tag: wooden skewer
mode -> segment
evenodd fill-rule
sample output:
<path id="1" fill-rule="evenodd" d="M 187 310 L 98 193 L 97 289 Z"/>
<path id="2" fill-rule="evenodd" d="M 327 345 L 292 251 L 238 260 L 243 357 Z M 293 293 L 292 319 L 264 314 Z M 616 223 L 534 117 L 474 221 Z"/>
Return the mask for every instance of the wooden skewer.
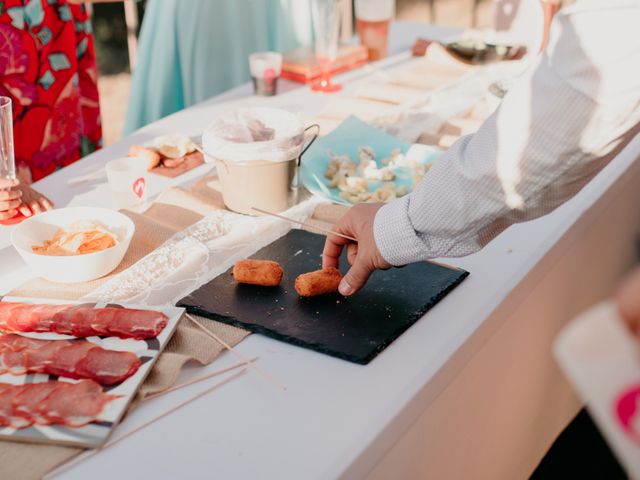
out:
<path id="1" fill-rule="evenodd" d="M 285 386 L 270 374 L 248 360 L 250 359 L 241 354 L 219 337 L 204 327 L 193 317 L 189 313 L 185 313 L 185 316 L 191 320 L 194 324 L 206 334 L 221 344 L 234 355 L 242 361 L 249 367 L 253 368 L 258 373 L 266 379 L 282 390 L 286 390 Z"/>
<path id="2" fill-rule="evenodd" d="M 255 207 L 251 207 L 251 209 L 257 212 L 276 217 L 277 218 L 306 227 L 310 229 L 315 230 L 322 232 L 326 234 L 330 234 L 356 242 L 358 241 L 356 238 L 333 231 L 334 230 L 327 229 L 290 218 L 271 212 Z"/>
<path id="3" fill-rule="evenodd" d="M 189 399 L 182 402 L 166 411 L 162 414 L 147 421 L 135 428 L 119 437 L 115 438 L 104 445 L 101 449 L 107 448 L 141 430 L 156 421 L 176 411 L 186 405 L 206 395 L 220 386 L 246 372 L 247 367 L 246 367 L 223 379 Z"/>
<path id="4" fill-rule="evenodd" d="M 142 399 L 141 402 L 145 402 L 159 397 L 182 388 L 192 385 L 221 374 L 248 365 L 244 362 L 240 362 L 227 367 L 223 368 L 202 376 L 196 378 L 186 382 L 179 384 L 167 389 L 148 396 Z M 257 360 L 258 357 L 253 357 L 249 359 L 249 362 L 253 362 Z"/>
<path id="5" fill-rule="evenodd" d="M 145 428 L 155 422 L 174 412 L 192 402 L 206 395 L 231 380 L 246 372 L 247 367 L 246 367 L 223 379 L 189 399 L 182 402 L 159 415 L 145 422 L 119 437 L 113 439 L 105 444 L 101 447 L 90 451 L 83 455 L 79 455 L 48 474 L 44 477 L 49 478 L 53 475 L 58 475 L 66 471 L 75 465 L 89 458 Z"/>
<path id="6" fill-rule="evenodd" d="M 357 243 L 358 241 L 356 238 L 333 231 L 334 230 L 327 229 L 289 218 L 284 216 L 255 207 L 250 207 L 256 211 L 268 215 L 293 223 L 301 225 L 310 229 L 315 230 L 322 232 L 326 234 L 332 234 L 349 240 Z M 458 267 L 441 262 L 434 261 L 432 260 L 428 260 L 427 263 L 459 271 L 461 271 L 464 269 Z"/>

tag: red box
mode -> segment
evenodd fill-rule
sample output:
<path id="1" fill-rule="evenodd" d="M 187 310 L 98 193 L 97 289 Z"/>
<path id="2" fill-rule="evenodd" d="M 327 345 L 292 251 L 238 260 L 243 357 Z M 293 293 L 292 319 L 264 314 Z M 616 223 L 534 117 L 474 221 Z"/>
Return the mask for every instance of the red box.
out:
<path id="1" fill-rule="evenodd" d="M 281 77 L 301 83 L 310 83 L 320 78 L 321 74 L 321 70 L 316 60 L 313 47 L 304 47 L 284 53 Z M 332 64 L 331 73 L 333 75 L 351 70 L 359 67 L 365 64 L 368 58 L 368 53 L 366 48 L 361 45 L 344 45 L 339 47 L 337 58 Z"/>

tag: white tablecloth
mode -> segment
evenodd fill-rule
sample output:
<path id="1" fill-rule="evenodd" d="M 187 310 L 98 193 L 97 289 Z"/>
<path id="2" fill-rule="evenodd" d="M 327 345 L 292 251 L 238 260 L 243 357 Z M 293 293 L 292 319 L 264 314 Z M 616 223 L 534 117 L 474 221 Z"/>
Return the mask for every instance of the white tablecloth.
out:
<path id="1" fill-rule="evenodd" d="M 619 276 L 635 259 L 634 236 L 639 228 L 640 178 L 638 138 L 573 200 L 547 217 L 508 229 L 479 253 L 452 262 L 471 272 L 470 277 L 365 368 L 253 334 L 238 347 L 246 356 L 260 356 L 259 364 L 288 386 L 284 393 L 255 374 L 248 373 L 61 474 L 67 479 L 158 478 L 265 478 L 284 479 L 317 478 L 526 478 L 557 433 L 575 413 L 579 405 L 550 357 L 550 343 L 560 326 L 573 314 L 608 293 Z M 67 187 L 67 180 L 93 171 L 107 160 L 125 153 L 128 146 L 174 130 L 198 133 L 212 118 L 240 104 L 269 105 L 314 112 L 328 98 L 303 89 L 269 99 L 243 98 L 226 105 L 211 101 L 168 117 L 40 182 L 38 186 L 60 206 L 71 204 L 108 204 L 109 195 L 104 180 Z M 193 386 L 154 400 L 130 414 L 116 432 L 117 436 L 205 388 Z M 9 228 L 0 230 L 0 291 L 5 291 L 30 275 L 8 243 Z M 178 180 L 154 178 L 150 183 L 151 194 L 177 183 L 187 183 L 208 170 L 206 165 Z M 225 354 L 210 367 L 188 367 L 183 376 L 187 380 L 235 361 Z M 343 77 L 347 93 L 357 82 L 357 75 Z"/>

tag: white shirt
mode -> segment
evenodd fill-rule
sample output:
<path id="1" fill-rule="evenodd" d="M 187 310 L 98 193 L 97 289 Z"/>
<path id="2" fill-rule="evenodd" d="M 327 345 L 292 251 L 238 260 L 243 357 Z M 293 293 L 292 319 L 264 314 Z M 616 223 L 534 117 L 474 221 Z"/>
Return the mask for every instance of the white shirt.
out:
<path id="1" fill-rule="evenodd" d="M 640 130 L 640 0 L 583 0 L 560 11 L 554 20 L 548 47 L 510 90 L 497 111 L 485 121 L 477 133 L 460 138 L 438 161 L 412 193 L 383 207 L 376 216 L 374 226 L 376 244 L 385 259 L 395 266 L 437 257 L 462 256 L 477 251 L 511 224 L 535 218 L 548 213 L 574 195 L 610 161 Z"/>

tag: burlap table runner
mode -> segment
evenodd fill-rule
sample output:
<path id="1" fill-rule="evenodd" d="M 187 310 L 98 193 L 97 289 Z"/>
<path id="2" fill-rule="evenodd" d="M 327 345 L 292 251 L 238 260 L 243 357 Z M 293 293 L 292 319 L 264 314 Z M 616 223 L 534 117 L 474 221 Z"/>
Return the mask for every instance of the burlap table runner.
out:
<path id="1" fill-rule="evenodd" d="M 174 235 L 200 220 L 208 211 L 225 208 L 217 188 L 217 178 L 205 178 L 189 189 L 174 188 L 162 195 L 143 213 L 124 211 L 135 223 L 136 231 L 127 254 L 117 269 L 109 275 L 94 281 L 70 285 L 61 285 L 41 279 L 32 279 L 8 294 L 14 296 L 76 300 L 91 292 L 160 246 Z M 225 348 L 201 332 L 189 322 L 183 320 L 147 378 L 140 388 L 136 397 L 132 403 L 132 407 L 139 405 L 147 396 L 165 390 L 175 383 L 182 367 L 191 360 L 204 365 L 211 363 Z M 54 468 L 83 451 L 79 448 L 0 441 L 0 479 L 39 479 Z M 206 320 L 200 323 L 233 347 L 250 333 L 222 323 Z M 331 226 L 345 211 L 345 207 L 334 205 L 320 205 L 308 223 L 326 228 Z"/>

